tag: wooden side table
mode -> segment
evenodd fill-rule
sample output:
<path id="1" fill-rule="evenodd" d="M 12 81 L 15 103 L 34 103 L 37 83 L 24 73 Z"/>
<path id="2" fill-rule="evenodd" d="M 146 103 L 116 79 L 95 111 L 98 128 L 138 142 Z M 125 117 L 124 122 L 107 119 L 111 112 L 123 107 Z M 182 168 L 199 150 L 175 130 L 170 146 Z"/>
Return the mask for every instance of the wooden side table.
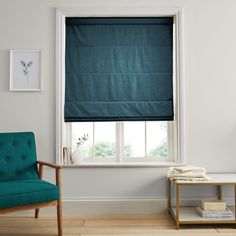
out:
<path id="1" fill-rule="evenodd" d="M 236 206 L 234 210 L 231 209 L 233 213 L 233 217 L 221 218 L 204 218 L 200 216 L 196 210 L 196 206 L 192 207 L 184 207 L 180 206 L 180 191 L 183 187 L 192 186 L 216 186 L 218 191 L 218 199 L 223 199 L 222 187 L 227 185 L 234 187 L 234 191 L 235 207 L 236 205 L 236 174 L 209 174 L 210 180 L 202 182 L 184 181 L 176 180 L 172 181 L 168 178 L 168 208 L 169 212 L 172 216 L 176 224 L 176 229 L 179 229 L 180 224 L 236 224 Z M 174 206 L 172 205 L 172 201 L 173 189 L 175 189 L 175 195 L 176 205 Z"/>

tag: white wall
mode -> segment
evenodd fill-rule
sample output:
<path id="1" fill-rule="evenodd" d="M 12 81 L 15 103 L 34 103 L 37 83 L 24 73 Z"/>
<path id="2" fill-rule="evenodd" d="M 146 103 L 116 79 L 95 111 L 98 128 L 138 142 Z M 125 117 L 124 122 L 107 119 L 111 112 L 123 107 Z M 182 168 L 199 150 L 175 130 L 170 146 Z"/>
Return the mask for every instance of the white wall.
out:
<path id="1" fill-rule="evenodd" d="M 185 97 L 184 107 L 185 113 L 185 140 L 186 158 L 189 163 L 206 167 L 209 172 L 236 172 L 236 108 L 235 104 L 236 96 L 236 72 L 235 68 L 236 40 L 235 20 L 236 0 L 136 0 L 132 1 L 122 0 L 86 0 L 0 0 L 0 128 L 0 132 L 33 130 L 36 134 L 38 151 L 38 158 L 49 161 L 54 161 L 55 157 L 55 36 L 55 8 L 67 6 L 139 6 L 182 7 L 184 11 L 184 36 L 185 88 L 182 92 Z M 118 201 L 130 198 L 142 200 L 166 199 L 166 189 L 165 168 L 149 168 L 84 168 L 64 169 L 62 173 L 63 181 L 63 199 L 68 200 L 76 200 L 104 198 L 109 199 L 114 198 Z M 44 55 L 43 61 L 44 71 L 43 81 L 44 85 L 44 91 L 39 93 L 31 92 L 9 92 L 9 49 L 43 49 Z M 192 189 L 185 194 L 194 196 L 198 195 L 198 191 Z M 52 172 L 47 171 L 47 177 L 52 178 Z"/>

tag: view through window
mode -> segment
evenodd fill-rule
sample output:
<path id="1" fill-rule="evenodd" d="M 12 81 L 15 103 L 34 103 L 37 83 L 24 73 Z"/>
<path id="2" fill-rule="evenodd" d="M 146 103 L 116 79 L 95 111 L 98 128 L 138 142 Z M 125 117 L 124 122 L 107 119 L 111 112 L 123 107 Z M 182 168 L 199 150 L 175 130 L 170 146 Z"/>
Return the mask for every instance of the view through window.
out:
<path id="1" fill-rule="evenodd" d="M 83 154 L 86 160 L 90 161 L 94 160 L 97 161 L 101 160 L 106 161 L 127 161 L 135 160 L 139 161 L 158 160 L 166 160 L 168 157 L 168 121 L 137 121 L 135 122 L 77 122 L 71 123 L 71 134 L 72 138 L 71 140 L 72 152 L 79 147 Z"/>

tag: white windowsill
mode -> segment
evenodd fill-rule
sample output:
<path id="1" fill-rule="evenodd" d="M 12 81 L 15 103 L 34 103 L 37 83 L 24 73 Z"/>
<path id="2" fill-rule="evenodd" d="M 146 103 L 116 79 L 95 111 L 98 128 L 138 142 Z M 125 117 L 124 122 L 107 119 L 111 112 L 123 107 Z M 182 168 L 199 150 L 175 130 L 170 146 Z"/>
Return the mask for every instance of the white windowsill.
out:
<path id="1" fill-rule="evenodd" d="M 178 166 L 182 166 L 186 164 L 182 164 L 174 162 L 152 162 L 148 163 L 136 162 L 135 163 L 133 162 L 113 163 L 103 163 L 83 162 L 85 163 L 75 164 L 62 164 L 62 167 L 65 168 L 75 168 L 92 167 L 96 168 L 103 167 L 112 167 L 116 168 L 123 167 L 141 167 L 139 168 L 146 167 L 151 167 L 149 168 L 156 167 L 165 167 Z"/>

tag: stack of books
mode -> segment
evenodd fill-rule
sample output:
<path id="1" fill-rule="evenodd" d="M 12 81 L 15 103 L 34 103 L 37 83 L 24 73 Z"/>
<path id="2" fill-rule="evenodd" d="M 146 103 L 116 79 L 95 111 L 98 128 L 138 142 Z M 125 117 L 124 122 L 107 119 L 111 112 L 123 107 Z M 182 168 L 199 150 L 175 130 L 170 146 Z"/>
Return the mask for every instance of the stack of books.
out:
<path id="1" fill-rule="evenodd" d="M 201 206 L 202 207 L 197 207 L 197 211 L 201 217 L 206 218 L 223 218 L 232 217 L 233 215 L 233 214 L 230 209 L 226 207 L 226 202 L 222 200 L 203 200 Z"/>

